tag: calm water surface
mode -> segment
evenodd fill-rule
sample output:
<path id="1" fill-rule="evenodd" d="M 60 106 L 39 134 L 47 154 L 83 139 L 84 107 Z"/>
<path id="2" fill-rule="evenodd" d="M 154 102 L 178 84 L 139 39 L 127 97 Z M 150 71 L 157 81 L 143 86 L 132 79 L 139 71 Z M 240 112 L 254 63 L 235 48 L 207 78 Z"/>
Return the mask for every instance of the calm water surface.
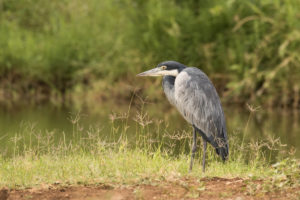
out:
<path id="1" fill-rule="evenodd" d="M 7 146 L 12 145 L 12 138 L 17 134 L 24 134 L 24 128 L 33 127 L 41 132 L 55 131 L 59 133 L 63 133 L 71 139 L 72 132 L 74 131 L 74 126 L 71 121 L 75 119 L 76 114 L 80 113 L 80 118 L 79 123 L 81 128 L 98 127 L 101 129 L 101 134 L 111 134 L 112 118 L 116 119 L 114 123 L 123 123 L 121 118 L 128 112 L 128 106 L 119 107 L 106 105 L 98 105 L 96 109 L 83 109 L 79 110 L 74 108 L 60 108 L 49 105 L 30 107 L 26 107 L 22 106 L 8 109 L 4 107 L 0 107 L 0 150 L 3 151 Z M 270 137 L 279 138 L 283 144 L 295 147 L 296 151 L 296 156 L 300 159 L 300 112 L 285 112 L 281 110 L 266 111 L 262 109 L 251 115 L 249 120 L 249 112 L 247 108 L 233 107 L 224 107 L 227 123 L 228 135 L 234 134 L 241 135 L 245 132 L 245 137 L 247 141 Z M 169 106 L 160 105 L 160 103 L 146 105 L 138 109 L 133 106 L 130 110 L 130 114 L 128 118 L 129 134 L 136 134 L 136 124 L 140 117 L 144 117 L 144 121 L 154 124 L 160 121 L 162 129 L 171 133 L 177 131 L 191 131 L 191 128 L 179 114 L 176 109 Z M 138 113 L 147 113 L 147 117 Z"/>

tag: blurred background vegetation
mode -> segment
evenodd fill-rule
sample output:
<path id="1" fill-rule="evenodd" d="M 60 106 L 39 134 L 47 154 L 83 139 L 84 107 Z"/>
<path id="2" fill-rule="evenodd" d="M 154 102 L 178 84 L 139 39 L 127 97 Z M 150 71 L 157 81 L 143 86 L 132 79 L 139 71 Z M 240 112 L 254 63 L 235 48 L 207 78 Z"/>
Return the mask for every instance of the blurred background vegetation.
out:
<path id="1" fill-rule="evenodd" d="M 157 89 L 161 84 L 159 79 L 136 79 L 135 74 L 154 66 L 163 60 L 176 60 L 190 66 L 198 67 L 210 76 L 221 95 L 224 102 L 255 103 L 271 107 L 285 107 L 300 108 L 300 0 L 229 0 L 225 1 L 213 0 L 188 0 L 184 1 L 174 0 L 153 0 L 149 1 L 137 0 L 53 0 L 49 1 L 37 0 L 0 0 L 0 102 L 28 101 L 32 102 L 57 101 L 92 98 L 98 101 L 106 99 L 112 95 L 119 98 L 129 99 L 133 92 L 142 92 L 154 99 L 161 98 L 161 91 Z"/>

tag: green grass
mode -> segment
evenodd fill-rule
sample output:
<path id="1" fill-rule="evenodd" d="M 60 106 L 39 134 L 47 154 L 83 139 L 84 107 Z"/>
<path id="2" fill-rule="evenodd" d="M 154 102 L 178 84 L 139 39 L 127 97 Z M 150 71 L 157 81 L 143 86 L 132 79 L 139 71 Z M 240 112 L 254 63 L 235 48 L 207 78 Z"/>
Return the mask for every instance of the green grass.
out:
<path id="1" fill-rule="evenodd" d="M 215 0 L 209 1 L 169 1 L 163 0 L 143 1 L 133 0 L 115 1 L 105 0 L 101 1 L 93 0 L 82 1 L 78 0 L 69 1 L 53 0 L 46 5 L 43 0 L 5 0 L 0 3 L 0 73 L 1 93 L 0 100 L 5 101 L 9 99 L 24 101 L 24 97 L 42 99 L 62 97 L 79 90 L 83 92 L 92 87 L 101 87 L 99 92 L 105 93 L 114 87 L 104 90 L 117 80 L 131 83 L 135 82 L 132 77 L 139 72 L 153 66 L 164 60 L 177 60 L 203 69 L 213 80 L 219 91 L 226 91 L 224 100 L 244 102 L 249 101 L 271 106 L 283 105 L 281 106 L 299 107 L 300 48 L 300 25 L 299 14 L 300 7 L 299 0 L 262 0 L 244 1 L 240 0 L 222 1 Z M 152 94 L 157 94 L 156 90 L 152 90 Z"/>
<path id="2" fill-rule="evenodd" d="M 154 134 L 160 129 L 150 128 L 145 117 L 137 120 L 135 136 L 127 136 L 127 122 L 129 118 L 125 116 L 123 123 L 119 126 L 114 125 L 115 120 L 121 120 L 112 118 L 112 128 L 110 133 L 101 133 L 101 129 L 91 127 L 87 130 L 81 129 L 77 117 L 73 117 L 74 129 L 71 138 L 66 138 L 64 133 L 58 133 L 59 137 L 55 137 L 55 131 L 44 133 L 32 128 L 22 130 L 12 138 L 0 156 L 0 187 L 5 186 L 11 188 L 39 187 L 44 185 L 58 183 L 63 185 L 70 184 L 97 184 L 101 183 L 126 185 L 142 183 L 150 183 L 154 181 L 172 181 L 184 178 L 221 177 L 231 178 L 236 177 L 252 180 L 264 180 L 269 189 L 267 191 L 278 188 L 299 186 L 299 160 L 293 159 L 293 152 L 287 149 L 277 140 L 271 138 L 265 141 L 253 141 L 249 143 L 244 142 L 235 135 L 230 132 L 230 156 L 228 162 L 222 163 L 211 147 L 208 148 L 207 159 L 207 169 L 204 174 L 200 165 L 202 156 L 199 149 L 193 170 L 190 174 L 189 171 L 191 133 L 184 131 L 172 134 L 164 129 L 158 135 Z M 157 122 L 156 126 L 161 126 Z"/>

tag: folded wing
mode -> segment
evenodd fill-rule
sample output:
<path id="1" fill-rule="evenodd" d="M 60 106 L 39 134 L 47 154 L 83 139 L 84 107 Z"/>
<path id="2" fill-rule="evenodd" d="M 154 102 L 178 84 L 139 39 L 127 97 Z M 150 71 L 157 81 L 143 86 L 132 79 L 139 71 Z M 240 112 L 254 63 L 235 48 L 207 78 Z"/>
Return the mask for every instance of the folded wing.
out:
<path id="1" fill-rule="evenodd" d="M 207 76 L 202 71 L 197 68 L 192 67 L 188 67 L 179 73 L 175 80 L 174 87 L 174 93 L 175 105 L 186 120 L 194 126 L 201 134 L 205 139 L 215 147 L 218 154 L 224 159 L 228 156 L 228 145 L 226 129 L 225 119 L 223 111 L 221 105 L 219 97 L 215 88 Z"/>

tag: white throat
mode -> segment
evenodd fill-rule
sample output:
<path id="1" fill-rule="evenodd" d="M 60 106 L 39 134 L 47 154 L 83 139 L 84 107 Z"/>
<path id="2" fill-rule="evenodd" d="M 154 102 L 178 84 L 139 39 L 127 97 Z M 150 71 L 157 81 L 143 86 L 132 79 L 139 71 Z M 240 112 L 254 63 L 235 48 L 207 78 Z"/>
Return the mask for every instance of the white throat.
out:
<path id="1" fill-rule="evenodd" d="M 179 73 L 177 69 L 172 69 L 174 70 L 164 70 L 159 72 L 160 75 L 165 76 L 172 76 L 176 77 Z"/>

